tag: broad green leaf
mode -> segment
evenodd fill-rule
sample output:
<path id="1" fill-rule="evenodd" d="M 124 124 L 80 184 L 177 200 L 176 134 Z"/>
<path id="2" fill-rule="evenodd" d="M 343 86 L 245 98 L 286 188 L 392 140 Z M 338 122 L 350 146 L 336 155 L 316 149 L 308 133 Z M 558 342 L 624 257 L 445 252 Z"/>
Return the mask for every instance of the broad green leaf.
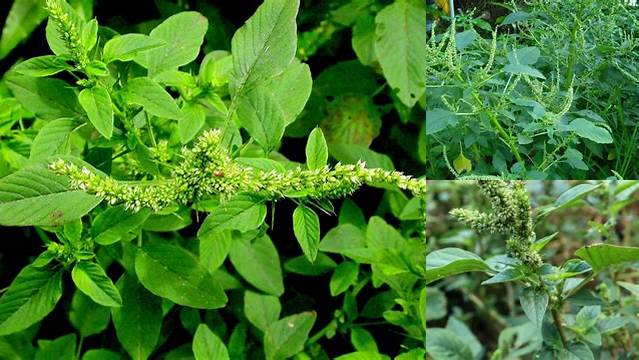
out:
<path id="1" fill-rule="evenodd" d="M 124 61 L 124 62 L 133 60 L 135 57 L 143 52 L 158 48 L 165 45 L 167 41 L 141 34 L 133 34 L 118 35 L 112 38 L 104 45 L 102 61 L 107 64 L 115 60 Z"/>
<path id="2" fill-rule="evenodd" d="M 424 29 L 424 20 L 426 16 L 426 7 L 424 2 L 420 0 L 398 0 L 379 12 L 375 19 L 376 25 L 376 31 L 375 52 L 385 77 L 392 88 L 398 90 L 397 96 L 406 106 L 413 107 L 425 91 L 424 60 L 427 56 L 426 49 L 426 33 Z"/>
<path id="3" fill-rule="evenodd" d="M 361 229 L 354 225 L 349 223 L 345 223 L 331 229 L 325 234 L 320 243 L 319 249 L 324 252 L 328 252 L 344 254 L 347 250 L 361 248 L 366 248 L 366 238 L 365 234 Z"/>
<path id="4" fill-rule="evenodd" d="M 522 309 L 526 315 L 537 328 L 541 328 L 549 302 L 548 294 L 545 291 L 531 287 L 524 288 L 519 298 Z"/>
<path id="5" fill-rule="evenodd" d="M 540 56 L 540 52 L 539 48 L 535 47 L 523 47 L 514 50 L 507 54 L 507 56 L 509 63 L 514 64 L 532 65 L 536 63 Z"/>
<path id="6" fill-rule="evenodd" d="M 200 324 L 195 332 L 193 340 L 192 349 L 196 360 L 229 360 L 229 355 L 225 345 L 216 334 L 211 331 L 206 324 Z"/>
<path id="7" fill-rule="evenodd" d="M 321 110 L 327 114 L 321 121 L 320 125 L 328 144 L 350 146 L 357 145 L 367 149 L 374 139 L 380 134 L 381 124 L 381 114 L 369 95 L 353 95 L 352 94 L 337 97 L 326 106 L 327 110 Z"/>
<path id="8" fill-rule="evenodd" d="M 47 267 L 36 267 L 32 265 L 28 265 L 20 271 L 9 287 L 0 298 L 0 336 L 6 335 L 24 330 L 42 319 L 52 311 L 60 298 L 62 293 L 61 272 L 53 270 Z"/>
<path id="9" fill-rule="evenodd" d="M 162 322 L 162 310 L 161 299 L 148 292 L 138 281 L 135 277 L 126 273 L 117 281 L 117 286 L 123 298 L 123 302 L 122 307 L 111 309 L 112 317 L 118 340 L 133 360 L 146 360 L 155 348 L 159 340 Z"/>
<path id="10" fill-rule="evenodd" d="M 291 62 L 294 58 L 297 46 L 297 36 L 296 17 L 299 5 L 299 0 L 265 0 L 243 26 L 236 31 L 231 42 L 233 61 L 234 81 L 233 88 L 236 95 L 246 87 L 281 73 Z"/>
<path id="11" fill-rule="evenodd" d="M 180 119 L 182 115 L 176 103 L 169 93 L 156 82 L 147 77 L 140 77 L 130 80 L 127 84 L 124 93 L 125 100 L 130 104 L 140 105 L 150 114 L 155 116 L 173 119 Z"/>
<path id="12" fill-rule="evenodd" d="M 184 144 L 188 143 L 189 141 L 193 139 L 204 125 L 206 119 L 206 115 L 203 107 L 196 103 L 192 103 L 185 103 L 181 110 L 182 112 L 182 117 L 178 121 L 178 133 L 180 137 L 180 141 Z"/>
<path id="13" fill-rule="evenodd" d="M 244 296 L 244 314 L 250 323 L 252 324 L 263 332 L 267 331 L 270 325 L 277 321 L 279 318 L 281 310 L 281 305 L 279 300 L 277 297 L 270 295 L 266 295 L 260 294 L 247 290 Z"/>
<path id="14" fill-rule="evenodd" d="M 328 149 L 326 141 L 322 132 L 320 128 L 315 128 L 310 134 L 307 141 L 306 149 L 306 153 L 307 165 L 310 170 L 322 168 L 326 166 L 328 159 Z"/>
<path id="15" fill-rule="evenodd" d="M 95 46 L 97 42 L 98 24 L 97 19 L 91 19 L 82 26 L 81 36 L 80 41 L 83 47 L 87 52 L 92 50 Z"/>
<path id="16" fill-rule="evenodd" d="M 257 229 L 264 221 L 266 214 L 266 206 L 261 198 L 252 195 L 240 194 L 227 201 L 222 203 L 212 212 L 207 217 L 198 231 L 198 238 L 206 238 L 210 233 L 229 229 L 244 232 Z"/>
<path id="17" fill-rule="evenodd" d="M 320 231 L 319 216 L 311 209 L 301 204 L 295 208 L 293 215 L 293 228 L 296 238 L 302 249 L 304 254 L 310 262 L 314 262 L 317 255 L 320 239 Z"/>
<path id="18" fill-rule="evenodd" d="M 124 360 L 120 354 L 108 349 L 90 349 L 83 354 L 82 360 Z"/>
<path id="19" fill-rule="evenodd" d="M 32 32 L 47 16 L 47 12 L 44 8 L 44 0 L 14 0 L 5 21 L 0 40 L 0 60 L 4 58 L 19 44 L 26 40 Z"/>
<path id="20" fill-rule="evenodd" d="M 268 152 L 274 150 L 278 147 L 283 136 L 286 124 L 284 114 L 276 98 L 261 87 L 257 87 L 246 94 L 240 101 L 238 106 L 237 115 L 241 124 L 261 147 Z"/>
<path id="21" fill-rule="evenodd" d="M 472 172 L 472 164 L 471 160 L 467 159 L 462 152 L 459 155 L 453 162 L 453 166 L 455 170 L 457 173 L 461 173 L 465 171 L 469 173 Z"/>
<path id="22" fill-rule="evenodd" d="M 312 264 L 304 255 L 287 260 L 284 264 L 284 269 L 289 272 L 301 275 L 312 276 L 316 276 L 324 274 L 336 268 L 338 264 L 327 255 L 320 251 Z"/>
<path id="23" fill-rule="evenodd" d="M 41 166 L 33 166 L 19 171 L 0 179 L 0 224 L 7 226 L 27 226 L 31 225 L 48 226 L 58 226 L 72 220 L 78 219 L 98 205 L 101 199 L 80 190 L 69 191 L 67 187 L 68 181 L 65 177 L 56 175 Z"/>
<path id="24" fill-rule="evenodd" d="M 349 261 L 345 261 L 340 264 L 335 269 L 331 277 L 329 285 L 330 289 L 331 296 L 335 297 L 336 296 L 346 291 L 350 286 L 356 282 L 358 276 L 359 268 L 357 264 L 353 262 Z"/>
<path id="25" fill-rule="evenodd" d="M 374 17 L 367 13 L 366 16 L 360 16 L 353 27 L 351 43 L 353 49 L 361 63 L 368 66 L 373 65 L 377 60 L 375 52 L 375 21 Z"/>
<path id="26" fill-rule="evenodd" d="M 269 328 L 264 337 L 264 350 L 267 360 L 276 360 L 285 359 L 294 355 L 303 350 L 306 341 L 316 318 L 316 312 L 306 312 L 286 317 L 272 324 Z"/>
<path id="27" fill-rule="evenodd" d="M 98 305 L 82 292 L 77 289 L 74 293 L 71 303 L 71 307 L 68 314 L 69 320 L 82 337 L 86 337 L 92 335 L 97 334 L 105 330 L 110 321 L 110 308 Z"/>
<path id="28" fill-rule="evenodd" d="M 583 118 L 578 118 L 570 122 L 568 126 L 568 130 L 575 132 L 579 136 L 585 138 L 597 143 L 604 144 L 612 143 L 613 139 L 611 135 L 607 129 L 603 127 L 598 126 L 592 122 Z"/>
<path id="29" fill-rule="evenodd" d="M 364 161 L 367 168 L 379 168 L 391 171 L 395 169 L 392 161 L 388 155 L 376 152 L 362 146 L 343 144 L 329 144 L 329 152 L 334 158 L 343 163 L 354 164 L 360 161 Z"/>
<path id="30" fill-rule="evenodd" d="M 42 344 L 40 350 L 36 353 L 35 360 L 76 360 L 76 334 L 69 334 Z"/>
<path id="31" fill-rule="evenodd" d="M 78 101 L 86 112 L 90 121 L 98 131 L 101 134 L 107 139 L 111 138 L 113 131 L 113 124 L 114 120 L 113 113 L 113 107 L 109 93 L 102 85 L 96 85 L 96 86 L 82 90 L 78 96 Z"/>
<path id="32" fill-rule="evenodd" d="M 23 107 L 29 111 L 44 119 L 57 119 L 66 117 L 70 118 L 83 115 L 83 113 L 78 104 L 76 94 L 72 87 L 67 83 L 59 79 L 45 78 L 37 78 L 21 75 L 13 75 L 5 77 L 6 84 Z"/>
<path id="33" fill-rule="evenodd" d="M 628 262 L 639 262 L 639 247 L 620 246 L 600 243 L 601 244 L 588 245 L 581 248 L 576 251 L 575 254 L 584 260 L 591 266 L 594 272 L 599 272 L 611 266 Z"/>
<path id="34" fill-rule="evenodd" d="M 295 59 L 286 68 L 282 73 L 271 79 L 261 87 L 264 91 L 269 93 L 278 103 L 284 116 L 284 124 L 287 126 L 294 122 L 305 106 L 311 93 L 313 82 L 309 66 Z"/>
<path id="35" fill-rule="evenodd" d="M 176 231 L 188 227 L 192 222 L 190 211 L 188 207 L 183 207 L 178 210 L 169 214 L 154 213 L 150 215 L 144 223 L 142 229 L 144 230 L 158 232 L 167 232 Z"/>
<path id="36" fill-rule="evenodd" d="M 556 199 L 554 203 L 548 206 L 540 207 L 538 210 L 538 217 L 543 217 L 553 212 L 570 206 L 577 203 L 581 199 L 590 193 L 596 190 L 601 187 L 601 183 L 596 185 L 589 183 L 583 183 L 572 187 L 564 192 Z"/>
<path id="37" fill-rule="evenodd" d="M 76 120 L 67 118 L 63 118 L 47 122 L 40 130 L 34 139 L 31 147 L 30 156 L 30 160 L 40 160 L 52 155 L 59 153 L 61 149 L 68 139 L 71 132 L 75 129 L 78 124 Z"/>
<path id="38" fill-rule="evenodd" d="M 234 240 L 231 246 L 229 256 L 232 264 L 239 274 L 248 282 L 252 285 L 268 294 L 279 296 L 284 292 L 283 280 L 280 265 L 280 261 L 278 253 L 270 238 L 265 235 L 258 238 L 253 241 L 247 237 Z"/>
<path id="39" fill-rule="evenodd" d="M 395 357 L 394 360 L 421 360 L 425 358 L 426 356 L 426 352 L 424 349 L 416 348 L 405 352 L 404 352 Z"/>
<path id="40" fill-rule="evenodd" d="M 366 330 L 362 327 L 358 326 L 351 328 L 350 340 L 354 348 L 359 351 L 363 351 L 378 352 L 378 348 L 374 338 L 370 332 Z"/>
<path id="41" fill-rule="evenodd" d="M 434 251 L 428 254 L 426 258 L 426 272 L 425 276 L 427 284 L 446 277 L 472 271 L 491 271 L 490 267 L 477 255 L 471 252 L 462 249 L 454 248 L 446 248 Z"/>
<path id="42" fill-rule="evenodd" d="M 455 126 L 457 123 L 457 119 L 456 114 L 450 111 L 445 109 L 436 108 L 427 110 L 426 115 L 426 135 L 431 135 L 441 131 L 445 129 L 450 126 Z"/>
<path id="43" fill-rule="evenodd" d="M 451 330 L 440 328 L 431 328 L 426 330 L 426 351 L 433 360 L 474 360 L 470 347 Z"/>
<path id="44" fill-rule="evenodd" d="M 224 230 L 220 231 L 211 231 L 205 236 L 199 237 L 199 247 L 200 263 L 210 272 L 212 272 L 221 266 L 228 255 L 233 238 L 231 230 Z"/>
<path id="45" fill-rule="evenodd" d="M 103 245 L 109 245 L 119 241 L 124 238 L 137 229 L 144 223 L 151 213 L 149 209 L 143 209 L 138 212 L 133 213 L 120 206 L 109 208 L 94 218 L 91 230 L 91 236 L 96 243 Z"/>
<path id="46" fill-rule="evenodd" d="M 72 278 L 77 288 L 90 297 L 92 300 L 101 305 L 111 307 L 117 307 L 122 305 L 122 299 L 118 291 L 113 283 L 101 266 L 95 263 L 86 261 L 79 261 L 74 267 L 72 273 Z"/>
<path id="47" fill-rule="evenodd" d="M 530 66 L 521 64 L 507 64 L 503 69 L 503 71 L 509 73 L 517 75 L 527 75 L 536 78 L 545 79 L 546 77 L 538 70 Z"/>
<path id="48" fill-rule="evenodd" d="M 213 309 L 222 307 L 227 303 L 227 298 L 222 288 L 190 252 L 176 245 L 164 244 L 148 244 L 138 250 L 135 260 L 135 269 L 141 283 L 150 291 L 156 295 L 170 300 L 180 305 L 206 309 Z"/>
<path id="49" fill-rule="evenodd" d="M 208 20 L 202 14 L 192 11 L 181 12 L 170 17 L 165 20 L 150 32 L 150 37 L 164 41 L 167 45 L 150 50 L 136 56 L 135 60 L 148 69 L 150 76 L 169 70 L 176 69 L 180 66 L 185 65 L 195 60 L 199 53 L 206 32 L 208 28 Z"/>
<path id="50" fill-rule="evenodd" d="M 390 360 L 389 356 L 372 351 L 357 351 L 352 353 L 342 355 L 335 358 L 335 360 Z"/>
<path id="51" fill-rule="evenodd" d="M 66 63 L 64 59 L 54 55 L 46 55 L 28 59 L 16 65 L 13 69 L 16 72 L 23 75 L 35 77 L 43 77 L 53 75 L 65 70 L 73 70 L 73 66 Z"/>

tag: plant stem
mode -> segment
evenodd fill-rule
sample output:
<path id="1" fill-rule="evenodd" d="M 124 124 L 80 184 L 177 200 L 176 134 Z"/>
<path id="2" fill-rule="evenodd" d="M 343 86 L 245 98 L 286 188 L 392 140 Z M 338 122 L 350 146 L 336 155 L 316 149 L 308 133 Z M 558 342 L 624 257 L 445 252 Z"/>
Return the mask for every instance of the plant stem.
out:
<path id="1" fill-rule="evenodd" d="M 554 324 L 560 336 L 560 338 L 564 347 L 565 349 L 567 345 L 567 342 L 565 334 L 563 328 L 561 324 L 561 315 L 557 309 L 553 307 L 551 311 L 553 319 Z"/>

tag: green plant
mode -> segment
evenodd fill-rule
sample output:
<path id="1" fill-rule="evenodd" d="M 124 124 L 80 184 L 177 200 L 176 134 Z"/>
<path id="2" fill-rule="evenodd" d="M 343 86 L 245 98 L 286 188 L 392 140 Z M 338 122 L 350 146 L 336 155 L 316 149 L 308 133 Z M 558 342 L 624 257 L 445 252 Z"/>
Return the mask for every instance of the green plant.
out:
<path id="1" fill-rule="evenodd" d="M 585 359 L 631 357 L 638 352 L 634 330 L 639 324 L 635 311 L 636 288 L 632 283 L 639 260 L 639 249 L 636 238 L 631 235 L 635 227 L 616 230 L 630 219 L 636 219 L 638 181 L 607 181 L 583 183 L 568 187 L 560 182 L 534 182 L 490 180 L 480 180 L 469 184 L 480 188 L 481 197 L 460 196 L 469 186 L 439 186 L 435 181 L 429 184 L 431 216 L 437 217 L 442 225 L 435 225 L 429 220 L 429 243 L 445 245 L 446 240 L 466 245 L 471 251 L 458 247 L 440 247 L 427 255 L 426 280 L 431 286 L 428 290 L 427 318 L 432 321 L 446 317 L 445 291 L 462 291 L 463 297 L 489 323 L 483 337 L 485 346 L 481 346 L 464 321 L 471 325 L 473 316 L 460 310 L 451 314 L 445 327 L 429 326 L 427 332 L 427 353 L 434 359 L 444 359 L 455 353 L 461 359 L 479 358 L 483 354 L 492 359 L 510 359 L 532 356 L 546 359 L 563 358 Z M 472 234 L 458 227 L 454 221 L 441 221 L 449 204 L 440 204 L 436 199 L 438 192 L 447 193 L 452 204 L 462 199 L 463 204 L 474 198 L 478 201 L 473 210 L 466 207 L 450 209 L 449 215 L 473 229 Z M 563 192 L 557 196 L 545 195 L 556 187 L 562 188 Z M 590 231 L 580 230 L 579 224 L 588 222 Z M 536 208 L 531 207 L 530 188 L 533 192 Z M 469 272 L 481 272 L 490 275 L 487 279 Z M 582 236 L 592 239 L 587 245 L 579 240 Z"/>
<path id="2" fill-rule="evenodd" d="M 0 226 L 23 239 L 42 244 L 20 260 L 22 269 L 0 295 L 0 358 L 108 359 L 112 358 L 281 359 L 419 359 L 424 357 L 425 327 L 424 236 L 426 180 L 405 175 L 394 167 L 423 172 L 424 153 L 411 150 L 423 141 L 423 104 L 424 83 L 418 75 L 422 57 L 424 5 L 417 0 L 325 2 L 321 5 L 285 0 L 266 0 L 237 31 L 208 2 L 156 2 L 163 19 L 124 26 L 92 19 L 92 1 L 15 0 L 10 13 L 24 19 L 24 33 L 8 20 L 0 45 L 0 59 L 8 55 L 32 25 L 45 20 L 25 11 L 29 6 L 44 5 L 48 14 L 45 37 L 52 53 L 17 61 L 3 76 L 0 85 Z M 333 64 L 332 45 L 343 46 L 345 34 L 352 59 Z M 307 60 L 320 64 L 321 72 L 313 79 Z M 379 341 L 379 332 L 396 334 L 390 342 Z M 365 186 L 368 196 L 358 199 L 355 191 Z M 372 143 L 383 131 L 382 145 Z"/>
<path id="3" fill-rule="evenodd" d="M 468 16 L 459 18 L 442 34 L 432 34 L 428 42 L 426 59 L 428 90 L 427 135 L 428 133 L 429 178 L 444 178 L 450 167 L 445 157 L 454 154 L 453 171 L 529 179 L 603 178 L 611 176 L 635 177 L 637 117 L 636 74 L 639 59 L 636 55 L 637 39 L 634 28 L 638 20 L 636 7 L 629 6 L 623 1 L 606 2 L 596 1 L 539 1 L 530 2 L 522 8 L 513 5 L 511 13 L 492 29 L 486 21 Z"/>

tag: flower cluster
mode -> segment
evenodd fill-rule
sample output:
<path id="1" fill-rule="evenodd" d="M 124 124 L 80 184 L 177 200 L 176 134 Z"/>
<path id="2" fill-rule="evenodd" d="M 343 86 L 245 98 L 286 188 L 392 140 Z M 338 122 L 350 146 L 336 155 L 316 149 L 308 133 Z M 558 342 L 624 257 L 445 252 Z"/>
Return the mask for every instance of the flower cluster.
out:
<path id="1" fill-rule="evenodd" d="M 50 18 L 54 21 L 57 29 L 61 36 L 66 48 L 79 69 L 83 69 L 87 67 L 89 63 L 89 59 L 81 41 L 80 33 L 74 22 L 63 7 L 61 0 L 46 0 L 45 6 L 49 13 Z"/>
<path id="2" fill-rule="evenodd" d="M 70 186 L 102 197 L 110 204 L 123 203 L 129 210 L 138 211 L 144 207 L 157 211 L 175 202 L 187 204 L 212 195 L 217 195 L 223 201 L 239 193 L 253 193 L 268 199 L 277 199 L 287 197 L 308 197 L 314 199 L 331 199 L 346 196 L 365 184 L 374 185 L 382 184 L 395 186 L 419 196 L 426 195 L 426 181 L 412 178 L 399 172 L 365 168 L 365 162 L 354 164 L 336 164 L 333 168 L 327 167 L 310 170 L 299 167 L 293 170 L 281 171 L 263 171 L 234 162 L 221 142 L 221 132 L 217 129 L 204 132 L 196 141 L 192 148 L 183 148 L 181 155 L 181 162 L 172 172 L 170 178 L 162 181 L 120 182 L 105 176 L 99 176 L 87 169 L 59 160 L 50 165 L 51 171 L 70 177 Z"/>
<path id="3" fill-rule="evenodd" d="M 478 184 L 482 192 L 490 201 L 493 212 L 485 213 L 476 210 L 462 209 L 453 209 L 450 214 L 471 226 L 475 231 L 509 235 L 506 245 L 509 252 L 524 264 L 534 269 L 539 268 L 543 263 L 538 253 L 532 250 L 531 246 L 535 238 L 530 204 L 527 192 L 523 181 L 508 182 L 499 180 L 478 180 Z"/>

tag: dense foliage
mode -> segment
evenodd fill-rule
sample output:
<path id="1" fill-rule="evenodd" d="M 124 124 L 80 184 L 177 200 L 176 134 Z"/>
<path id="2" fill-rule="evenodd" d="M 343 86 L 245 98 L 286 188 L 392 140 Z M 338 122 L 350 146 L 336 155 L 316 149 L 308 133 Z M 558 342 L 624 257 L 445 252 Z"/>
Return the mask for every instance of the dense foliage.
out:
<path id="1" fill-rule="evenodd" d="M 427 235 L 429 252 L 426 259 L 427 305 L 427 359 L 518 359 L 525 358 L 548 359 L 635 359 L 639 353 L 637 330 L 639 326 L 637 300 L 639 289 L 636 283 L 639 260 L 639 239 L 636 234 L 639 229 L 639 181 L 527 181 L 478 180 L 461 182 L 437 181 L 430 182 L 427 194 Z"/>
<path id="2" fill-rule="evenodd" d="M 143 4 L 154 10 L 140 15 L 116 2 L 80 0 L 13 0 L 0 39 L 0 63 L 4 72 L 0 81 L 0 222 L 3 241 L 0 247 L 0 359 L 288 359 L 385 359 L 416 360 L 424 358 L 426 300 L 424 251 L 425 180 L 405 175 L 395 169 L 419 176 L 424 174 L 425 155 L 423 58 L 425 6 L 421 0 L 376 0 L 322 1 L 268 0 L 249 6 L 210 1 L 158 1 Z"/>
<path id="3" fill-rule="evenodd" d="M 433 179 L 449 178 L 456 173 L 470 173 L 528 179 L 602 179 L 610 177 L 634 178 L 638 177 L 639 91 L 639 7 L 629 5 L 627 0 L 602 1 L 598 0 L 533 0 L 508 4 L 511 11 L 507 16 L 494 19 L 496 24 L 471 15 L 461 15 L 447 28 L 435 26 L 428 40 L 426 62 L 427 90 L 427 177 Z"/>

